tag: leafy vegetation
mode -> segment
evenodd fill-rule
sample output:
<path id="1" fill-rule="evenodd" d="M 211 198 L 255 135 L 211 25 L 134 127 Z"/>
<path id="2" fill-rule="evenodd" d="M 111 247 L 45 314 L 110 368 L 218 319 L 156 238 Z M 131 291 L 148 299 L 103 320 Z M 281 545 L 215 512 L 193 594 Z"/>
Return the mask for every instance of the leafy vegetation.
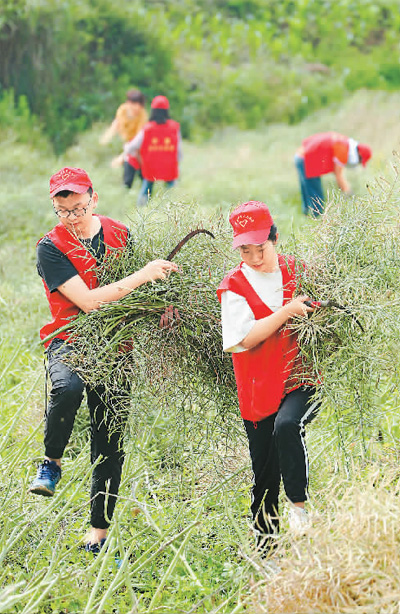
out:
<path id="1" fill-rule="evenodd" d="M 42 3 L 21 0 L 16 4 L 8 2 L 0 10 L 0 14 L 3 18 L 0 32 L 1 86 L 3 90 L 13 89 L 17 101 L 21 95 L 26 97 L 33 113 L 37 115 L 51 139 L 56 152 L 61 152 L 71 143 L 75 135 L 89 127 L 93 121 L 103 118 L 108 114 L 111 119 L 116 107 L 125 97 L 126 90 L 136 83 L 147 93 L 155 82 L 162 91 L 166 89 L 172 69 L 172 59 L 167 47 L 167 42 L 163 42 L 151 20 L 143 19 L 140 9 L 128 3 L 119 7 L 105 0 L 96 3 L 75 1 L 64 3 L 57 0 L 47 0 Z"/>
<path id="2" fill-rule="evenodd" d="M 170 96 L 173 114 L 181 123 L 184 136 L 194 139 L 209 134 L 220 126 L 233 125 L 246 129 L 271 122 L 297 122 L 316 109 L 345 97 L 347 93 L 363 87 L 392 90 L 398 88 L 400 81 L 398 62 L 400 23 L 398 7 L 396 0 L 339 0 L 307 0 L 301 3 L 290 0 L 235 0 L 214 2 L 210 0 L 150 1 L 146 2 L 125 0 L 117 5 L 110 0 L 67 0 L 44 0 L 39 3 L 29 0 L 5 0 L 0 8 L 0 96 L 14 90 L 17 107 L 21 96 L 25 97 L 32 113 L 38 117 L 56 152 L 60 153 L 73 142 L 74 137 L 97 120 L 111 120 L 128 87 L 139 86 L 148 97 L 161 93 Z"/>

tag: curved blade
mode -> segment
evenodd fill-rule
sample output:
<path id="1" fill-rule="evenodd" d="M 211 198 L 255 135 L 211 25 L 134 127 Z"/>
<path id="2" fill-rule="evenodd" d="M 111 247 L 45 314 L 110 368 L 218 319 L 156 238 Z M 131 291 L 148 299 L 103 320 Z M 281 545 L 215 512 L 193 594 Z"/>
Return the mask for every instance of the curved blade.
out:
<path id="1" fill-rule="evenodd" d="M 175 247 L 170 253 L 167 257 L 166 260 L 171 261 L 185 244 L 186 243 L 193 237 L 198 234 L 203 233 L 215 238 L 215 236 L 209 231 L 205 229 L 197 229 L 188 233 Z"/>

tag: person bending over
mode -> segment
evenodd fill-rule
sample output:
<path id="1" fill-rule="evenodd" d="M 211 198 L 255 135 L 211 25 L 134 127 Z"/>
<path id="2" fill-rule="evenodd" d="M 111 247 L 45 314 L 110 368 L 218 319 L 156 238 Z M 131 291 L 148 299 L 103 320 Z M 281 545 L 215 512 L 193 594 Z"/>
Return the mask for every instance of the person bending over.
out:
<path id="1" fill-rule="evenodd" d="M 372 154 L 371 149 L 366 145 L 360 144 L 353 139 L 334 132 L 324 132 L 315 134 L 303 140 L 301 147 L 297 150 L 294 161 L 298 173 L 302 202 L 302 212 L 306 215 L 310 214 L 316 217 L 323 213 L 324 207 L 324 197 L 321 176 L 333 172 L 340 190 L 347 194 L 351 194 L 351 189 L 346 177 L 345 168 L 352 168 L 360 164 L 366 165 Z"/>

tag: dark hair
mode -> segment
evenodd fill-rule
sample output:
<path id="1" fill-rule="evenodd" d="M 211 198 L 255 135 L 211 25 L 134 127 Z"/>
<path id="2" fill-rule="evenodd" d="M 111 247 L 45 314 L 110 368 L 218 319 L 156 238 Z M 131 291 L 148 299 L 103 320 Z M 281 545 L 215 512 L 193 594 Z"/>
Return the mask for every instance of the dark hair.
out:
<path id="1" fill-rule="evenodd" d="M 267 240 L 273 242 L 271 243 L 276 243 L 277 239 L 278 232 L 277 227 L 274 223 L 271 227 L 269 235 Z M 238 246 L 241 247 L 243 246 Z"/>
<path id="2" fill-rule="evenodd" d="M 277 239 L 277 235 L 278 231 L 277 232 L 277 227 L 274 223 L 271 227 L 270 232 L 268 238 L 268 240 L 273 242 L 274 243 L 275 243 Z"/>
<path id="3" fill-rule="evenodd" d="M 126 96 L 127 100 L 134 103 L 138 103 L 142 106 L 146 105 L 145 104 L 145 97 L 143 93 L 139 90 L 135 89 L 131 89 L 127 91 Z"/>
<path id="4" fill-rule="evenodd" d="M 158 124 L 164 124 L 169 118 L 169 110 L 167 109 L 161 109 L 155 108 L 157 109 L 151 109 L 150 120 L 155 122 Z"/>
<path id="5" fill-rule="evenodd" d="M 54 197 L 68 198 L 71 194 L 75 194 L 77 193 L 69 190 L 63 190 L 54 195 Z M 87 193 L 89 193 L 90 197 L 92 196 L 93 192 L 93 188 L 91 187 L 90 186 L 86 192 Z"/>

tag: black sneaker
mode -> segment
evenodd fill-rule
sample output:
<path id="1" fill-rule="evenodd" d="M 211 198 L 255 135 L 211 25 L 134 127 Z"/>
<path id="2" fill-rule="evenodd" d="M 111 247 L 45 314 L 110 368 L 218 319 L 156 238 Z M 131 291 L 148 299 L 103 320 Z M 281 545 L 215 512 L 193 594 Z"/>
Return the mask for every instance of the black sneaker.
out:
<path id="1" fill-rule="evenodd" d="M 89 540 L 89 542 L 85 544 L 85 551 L 91 553 L 95 556 L 97 556 L 104 545 L 106 541 L 106 538 L 102 538 L 100 542 L 91 543 Z"/>

